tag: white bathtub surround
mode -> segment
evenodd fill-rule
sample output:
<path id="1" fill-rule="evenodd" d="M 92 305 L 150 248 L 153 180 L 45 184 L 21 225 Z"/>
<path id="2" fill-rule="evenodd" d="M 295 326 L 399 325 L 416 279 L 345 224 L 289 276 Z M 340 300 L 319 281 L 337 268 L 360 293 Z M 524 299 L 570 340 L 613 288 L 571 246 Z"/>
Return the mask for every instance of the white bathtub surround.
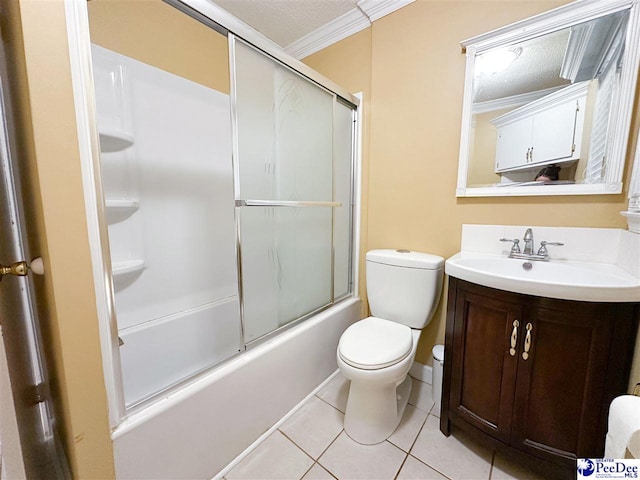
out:
<path id="1" fill-rule="evenodd" d="M 229 96 L 225 94 L 94 44 L 92 50 L 101 152 L 101 172 L 107 218 L 119 337 L 123 342 L 119 349 L 126 406 L 133 405 L 196 373 L 238 353 L 241 345 L 237 271 L 235 262 L 233 177 L 231 162 L 231 136 Z M 189 232 L 189 247 L 185 248 L 185 232 Z"/>
<path id="2" fill-rule="evenodd" d="M 508 256 L 511 247 L 510 243 L 500 242 L 499 238 L 518 238 L 522 249 L 523 243 L 522 238 L 527 228 L 532 228 L 534 236 L 535 252 L 539 248 L 541 240 L 564 243 L 564 246 L 548 246 L 551 261 L 569 261 L 611 264 L 621 268 L 632 275 L 640 278 L 640 237 L 624 229 L 601 228 L 564 227 L 551 227 L 528 225 L 514 226 L 463 224 L 461 251 L 466 252 L 484 253 Z"/>
<path id="3" fill-rule="evenodd" d="M 125 420 L 114 432 L 114 452 L 117 477 L 121 479 L 167 479 L 210 478 L 241 453 L 336 370 L 336 345 L 341 334 L 348 326 L 359 318 L 360 300 L 351 299 L 323 312 L 225 364 L 162 400 Z"/>

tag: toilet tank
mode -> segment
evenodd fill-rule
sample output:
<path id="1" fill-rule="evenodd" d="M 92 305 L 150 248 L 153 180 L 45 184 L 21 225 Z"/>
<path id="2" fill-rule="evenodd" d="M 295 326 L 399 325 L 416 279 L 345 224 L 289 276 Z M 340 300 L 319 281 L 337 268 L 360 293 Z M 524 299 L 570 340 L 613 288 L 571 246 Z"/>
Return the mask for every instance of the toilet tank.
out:
<path id="1" fill-rule="evenodd" d="M 385 249 L 368 251 L 366 255 L 366 282 L 367 296 L 372 316 L 400 323 L 416 329 L 422 329 L 429 323 L 437 307 L 442 290 L 443 278 L 444 258 L 434 255 L 404 250 Z"/>

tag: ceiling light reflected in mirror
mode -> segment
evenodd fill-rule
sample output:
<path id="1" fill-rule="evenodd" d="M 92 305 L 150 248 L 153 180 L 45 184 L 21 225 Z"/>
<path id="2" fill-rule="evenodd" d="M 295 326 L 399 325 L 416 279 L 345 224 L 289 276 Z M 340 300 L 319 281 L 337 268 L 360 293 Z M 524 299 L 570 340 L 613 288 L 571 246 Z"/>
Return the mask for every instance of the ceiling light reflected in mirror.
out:
<path id="1" fill-rule="evenodd" d="M 489 52 L 479 57 L 476 64 L 476 75 L 494 75 L 505 70 L 519 57 L 522 52 L 522 47 L 515 47 L 517 48 L 502 49 Z"/>

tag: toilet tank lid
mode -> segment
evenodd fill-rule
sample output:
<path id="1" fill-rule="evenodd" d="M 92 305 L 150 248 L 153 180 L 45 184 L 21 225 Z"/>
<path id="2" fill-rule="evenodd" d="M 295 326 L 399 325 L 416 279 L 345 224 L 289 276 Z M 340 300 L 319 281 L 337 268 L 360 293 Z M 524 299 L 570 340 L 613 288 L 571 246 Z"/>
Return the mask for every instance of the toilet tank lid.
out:
<path id="1" fill-rule="evenodd" d="M 380 249 L 367 252 L 366 257 L 366 261 L 383 264 L 404 267 L 434 270 L 443 268 L 445 258 L 435 255 L 401 249 L 396 250 L 392 249 Z"/>

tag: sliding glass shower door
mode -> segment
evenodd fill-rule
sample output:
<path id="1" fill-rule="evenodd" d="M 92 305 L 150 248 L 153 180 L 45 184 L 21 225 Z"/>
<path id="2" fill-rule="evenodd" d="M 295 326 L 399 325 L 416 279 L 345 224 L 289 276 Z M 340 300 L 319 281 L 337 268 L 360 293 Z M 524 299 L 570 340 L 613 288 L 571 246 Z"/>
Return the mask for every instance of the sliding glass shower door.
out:
<path id="1" fill-rule="evenodd" d="M 332 304 L 334 299 L 349 292 L 352 122 L 352 108 L 337 102 L 336 95 L 235 38 L 235 77 L 234 81 L 236 141 L 235 146 L 235 191 L 240 244 L 244 340 L 250 342 L 283 326 Z"/>
<path id="2" fill-rule="evenodd" d="M 112 299 L 117 339 L 115 370 L 121 370 L 121 411 L 136 409 L 244 351 L 247 345 L 351 295 L 354 105 L 222 28 L 217 28 L 176 1 L 177 9 L 165 2 L 91 2 L 88 6 L 92 45 L 91 49 L 100 153 L 100 192 L 104 197 L 103 243 L 110 265 L 110 284 L 104 286 Z M 145 35 L 131 18 L 145 18 Z M 142 34 L 159 41 L 139 42 Z"/>

